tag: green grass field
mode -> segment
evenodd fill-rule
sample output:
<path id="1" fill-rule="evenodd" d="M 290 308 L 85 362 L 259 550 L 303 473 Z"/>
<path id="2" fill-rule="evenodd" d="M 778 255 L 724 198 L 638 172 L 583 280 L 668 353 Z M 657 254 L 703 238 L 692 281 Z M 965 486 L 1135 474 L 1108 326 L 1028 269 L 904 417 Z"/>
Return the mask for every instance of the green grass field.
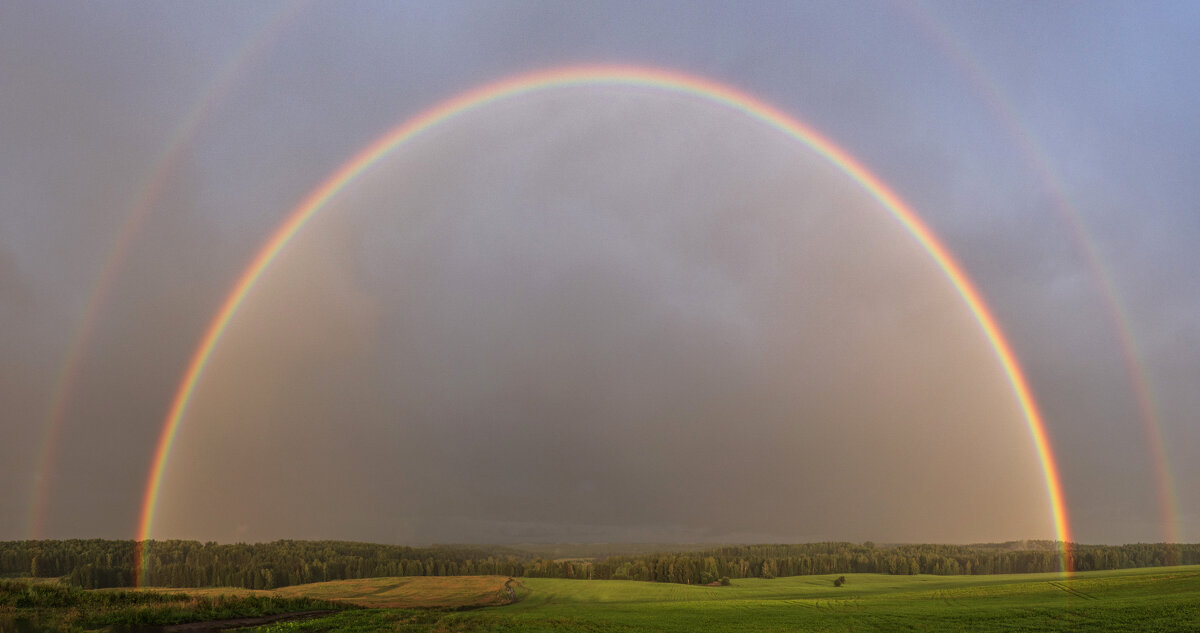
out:
<path id="1" fill-rule="evenodd" d="M 660 632 L 889 631 L 1200 631 L 1200 566 L 1080 573 L 1066 581 L 1057 574 L 982 576 L 892 576 L 848 573 L 845 587 L 833 587 L 835 575 L 736 580 L 728 587 L 706 587 L 638 582 L 518 579 L 516 604 L 465 611 L 383 609 L 346 612 L 314 620 L 263 627 L 255 631 L 523 631 Z"/>

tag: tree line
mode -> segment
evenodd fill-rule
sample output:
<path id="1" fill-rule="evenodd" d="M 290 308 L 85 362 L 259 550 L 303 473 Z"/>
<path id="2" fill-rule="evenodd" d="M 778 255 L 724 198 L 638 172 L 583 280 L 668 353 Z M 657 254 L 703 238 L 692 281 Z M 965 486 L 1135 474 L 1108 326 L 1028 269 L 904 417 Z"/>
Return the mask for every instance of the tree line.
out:
<path id="1" fill-rule="evenodd" d="M 425 548 L 337 541 L 280 541 L 252 544 L 225 544 L 168 540 L 143 542 L 146 585 L 172 587 L 225 586 L 264 589 L 314 582 L 385 576 L 493 575 L 709 584 L 725 578 L 754 578 L 837 573 L 928 574 L 941 575 L 1049 572 L 1062 570 L 1063 558 L 1057 542 L 1033 541 L 969 545 L 883 545 L 837 542 L 790 545 L 744 545 L 712 547 L 704 550 L 613 555 L 590 558 L 549 559 L 511 546 L 436 546 Z M 136 541 L 94 540 L 35 540 L 0 542 L 0 576 L 62 577 L 68 583 L 85 588 L 134 586 Z M 1200 544 L 1134 544 L 1130 545 L 1071 545 L 1068 549 L 1071 569 L 1082 571 L 1200 563 Z"/>
<path id="2" fill-rule="evenodd" d="M 998 544 L 952 545 L 927 544 L 878 546 L 872 543 L 857 544 L 838 542 L 791 545 L 748 545 L 720 547 L 698 552 L 625 557 L 615 556 L 591 562 L 589 569 L 574 561 L 534 561 L 526 571 L 526 576 L 583 577 L 598 579 L 623 579 L 696 584 L 708 584 L 723 578 L 770 578 L 782 576 L 846 573 L 969 575 L 1048 572 L 1062 571 L 1064 562 L 1074 571 L 1102 570 L 1200 563 L 1200 544 L 1069 545 L 1065 559 L 1058 543 L 1051 541 L 1023 541 Z"/>
<path id="3" fill-rule="evenodd" d="M 280 541 L 252 544 L 224 544 L 177 540 L 144 541 L 141 554 L 145 585 L 167 587 L 200 587 L 223 586 L 264 589 L 322 581 L 388 576 L 521 575 L 525 556 L 498 546 L 488 548 L 445 546 L 422 548 L 336 541 Z M 85 588 L 123 587 L 134 586 L 137 541 L 92 539 L 88 540 L 47 540 L 0 542 L 0 575 L 21 575 L 64 578 L 66 582 Z"/>

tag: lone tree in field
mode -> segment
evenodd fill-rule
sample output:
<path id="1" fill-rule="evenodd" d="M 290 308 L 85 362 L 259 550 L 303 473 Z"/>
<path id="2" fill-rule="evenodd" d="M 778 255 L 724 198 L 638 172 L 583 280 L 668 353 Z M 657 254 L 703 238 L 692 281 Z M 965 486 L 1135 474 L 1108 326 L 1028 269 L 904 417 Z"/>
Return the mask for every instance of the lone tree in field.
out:
<path id="1" fill-rule="evenodd" d="M 838 578 L 833 581 L 834 586 L 837 587 L 841 587 L 846 581 L 846 580 L 845 576 L 839 576 Z"/>

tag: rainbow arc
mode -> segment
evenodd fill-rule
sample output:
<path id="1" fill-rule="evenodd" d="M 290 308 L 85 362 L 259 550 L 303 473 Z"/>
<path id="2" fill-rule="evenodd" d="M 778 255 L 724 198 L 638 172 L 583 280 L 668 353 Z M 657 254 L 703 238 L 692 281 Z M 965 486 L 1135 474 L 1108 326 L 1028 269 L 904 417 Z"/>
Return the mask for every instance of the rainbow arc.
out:
<path id="1" fill-rule="evenodd" d="M 586 66 L 554 69 L 522 75 L 484 85 L 433 106 L 388 131 L 347 161 L 304 198 L 268 238 L 228 293 L 192 355 L 163 424 L 147 480 L 138 527 L 138 541 L 149 540 L 163 478 L 177 432 L 211 356 L 229 324 L 262 275 L 306 223 L 378 161 L 416 137 L 463 114 L 497 102 L 529 94 L 577 86 L 607 86 L 651 89 L 684 94 L 718 104 L 759 122 L 811 148 L 860 185 L 886 209 L 928 253 L 963 300 L 991 346 L 1011 386 L 1020 407 L 1042 469 L 1057 540 L 1062 544 L 1062 568 L 1069 571 L 1070 528 L 1059 474 L 1044 422 L 1011 346 L 982 296 L 951 253 L 914 211 L 899 196 L 847 152 L 809 126 L 756 97 L 714 81 L 665 70 L 620 66 Z M 136 558 L 135 578 L 141 583 L 145 572 L 140 553 Z"/>

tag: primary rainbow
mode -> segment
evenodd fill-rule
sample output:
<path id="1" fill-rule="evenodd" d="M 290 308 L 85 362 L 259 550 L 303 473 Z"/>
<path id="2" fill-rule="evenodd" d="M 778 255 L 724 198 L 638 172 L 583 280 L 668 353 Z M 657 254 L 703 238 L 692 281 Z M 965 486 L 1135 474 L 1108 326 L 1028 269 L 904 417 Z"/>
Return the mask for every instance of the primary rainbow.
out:
<path id="1" fill-rule="evenodd" d="M 717 82 L 670 71 L 628 66 L 585 66 L 554 69 L 525 74 L 487 84 L 440 103 L 411 118 L 384 134 L 340 167 L 304 199 L 266 241 L 230 291 L 193 354 L 164 422 L 146 485 L 138 532 L 138 542 L 149 538 L 166 463 L 178 428 L 197 384 L 223 332 L 264 271 L 312 216 L 374 163 L 414 137 L 461 114 L 498 101 L 547 90 L 575 86 L 605 86 L 640 87 L 695 96 L 746 115 L 807 145 L 847 174 L 879 201 L 909 232 L 937 263 L 982 328 L 1014 390 L 1041 464 L 1057 538 L 1063 545 L 1063 570 L 1069 569 L 1065 545 L 1070 542 L 1069 524 L 1057 468 L 1042 418 L 1013 352 L 983 298 L 952 255 L 908 205 L 848 153 L 801 122 L 753 96 Z M 135 581 L 143 585 L 144 573 L 140 552 L 135 561 Z"/>

